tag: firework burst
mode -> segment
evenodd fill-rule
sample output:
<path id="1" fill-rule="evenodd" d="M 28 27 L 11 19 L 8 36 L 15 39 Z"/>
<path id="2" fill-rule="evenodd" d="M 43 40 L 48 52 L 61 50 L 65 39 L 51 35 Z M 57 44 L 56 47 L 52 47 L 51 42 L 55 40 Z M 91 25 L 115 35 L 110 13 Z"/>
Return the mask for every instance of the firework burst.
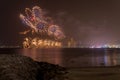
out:
<path id="1" fill-rule="evenodd" d="M 52 22 L 53 20 L 49 17 L 45 17 L 43 14 L 43 12 L 41 8 L 37 6 L 34 6 L 32 9 L 28 8 L 25 9 L 25 16 L 24 14 L 20 14 L 20 18 L 25 25 L 29 26 L 30 29 L 23 32 L 20 32 L 20 34 L 24 34 L 25 35 L 29 32 L 33 33 L 32 34 L 36 33 L 40 35 L 46 34 L 48 36 L 52 38 L 54 38 L 55 41 L 58 40 L 60 41 L 61 40 L 65 38 L 65 36 L 60 27 L 60 26 L 57 25 Z M 44 41 L 42 42 L 45 43 L 50 46 L 51 45 L 55 45 L 55 43 L 57 47 L 58 43 L 60 47 L 61 43 L 59 42 L 55 42 L 50 40 L 48 40 L 46 41 L 48 42 L 44 42 L 47 40 L 41 40 L 42 39 L 41 36 L 39 40 L 35 40 L 37 39 L 36 38 L 32 40 L 31 41 L 32 45 L 36 45 L 35 46 L 43 43 L 40 42 Z M 28 42 L 31 43 L 27 40 L 26 39 L 23 43 L 28 46 Z M 35 42 L 37 41 L 37 43 Z M 45 47 L 45 44 L 44 45 Z"/>
<path id="2" fill-rule="evenodd" d="M 20 13 L 20 18 L 24 24 L 30 27 L 30 29 L 31 29 L 36 33 L 47 33 L 47 35 L 52 36 L 54 36 L 55 39 L 61 39 L 65 38 L 65 36 L 60 27 L 61 26 L 59 26 L 55 24 L 51 24 L 49 20 L 48 22 L 49 17 L 47 17 L 43 16 L 43 12 L 41 8 L 37 6 L 34 6 L 32 9 L 32 11 L 30 8 L 26 8 L 25 11 L 25 15 L 21 14 Z"/>

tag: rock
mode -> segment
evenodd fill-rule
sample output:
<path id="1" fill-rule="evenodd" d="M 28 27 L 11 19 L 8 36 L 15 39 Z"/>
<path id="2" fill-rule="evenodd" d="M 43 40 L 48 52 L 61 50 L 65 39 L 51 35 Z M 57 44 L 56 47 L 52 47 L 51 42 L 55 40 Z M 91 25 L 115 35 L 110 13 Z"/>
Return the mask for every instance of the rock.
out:
<path id="1" fill-rule="evenodd" d="M 39 62 L 35 61 L 28 57 L 23 56 L 15 54 L 0 54 L 0 80 L 62 80 L 66 79 L 67 70 L 63 67 L 61 67 L 57 65 L 52 64 L 45 62 Z"/>
<path id="2" fill-rule="evenodd" d="M 14 54 L 15 55 L 11 54 L 13 55 L 7 54 L 0 54 L 0 80 L 36 80 L 36 74 L 38 70 L 37 65 L 32 59 L 27 57 Z"/>
<path id="3" fill-rule="evenodd" d="M 39 71 L 41 75 L 42 73 L 42 77 L 44 77 L 41 79 L 48 80 L 63 80 L 67 79 L 67 75 L 66 74 L 68 73 L 67 69 L 58 65 L 51 64 L 46 62 L 35 62 L 38 63 L 39 67 Z M 40 77 L 40 75 L 38 76 Z"/>

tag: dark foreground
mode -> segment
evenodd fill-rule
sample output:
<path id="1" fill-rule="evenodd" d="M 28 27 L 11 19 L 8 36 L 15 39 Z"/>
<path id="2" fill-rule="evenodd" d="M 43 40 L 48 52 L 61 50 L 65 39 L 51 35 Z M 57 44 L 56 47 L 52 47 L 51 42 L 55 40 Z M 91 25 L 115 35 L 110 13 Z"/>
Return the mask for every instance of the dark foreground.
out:
<path id="1" fill-rule="evenodd" d="M 119 80 L 120 78 L 120 66 L 108 67 L 88 67 L 84 68 L 86 67 L 73 68 L 71 67 L 67 69 L 58 65 L 51 64 L 46 62 L 39 62 L 35 61 L 32 59 L 28 57 L 23 56 L 15 54 L 0 54 L 0 80 Z"/>
<path id="2" fill-rule="evenodd" d="M 41 50 L 35 49 L 1 49 L 0 52 L 0 80 L 120 80 L 120 66 L 117 65 L 120 65 L 120 49 L 39 49 Z M 61 65 L 61 66 L 56 65 L 55 64 L 57 64 Z M 93 67 L 95 66 L 100 66 L 98 67 Z M 110 66 L 114 66 L 115 67 L 110 67 Z M 29 57 L 24 57 L 27 56 L 29 56 Z M 52 63 L 54 63 L 53 64 L 49 64 Z M 60 67 L 62 66 L 65 66 L 63 67 Z M 19 54 L 21 55 L 16 55 Z M 25 56 L 21 56 L 22 55 L 23 55 Z M 67 68 L 67 70 L 65 69 Z M 2 54 L 3 53 L 5 54 Z M 35 60 L 37 61 L 34 61 Z M 37 62 L 38 61 L 40 62 Z M 48 62 L 50 63 L 47 63 Z M 91 67 L 88 67 L 89 66 Z M 101 66 L 103 67 L 100 67 Z M 107 67 L 104 67 L 105 66 Z M 85 68 L 86 67 L 88 68 Z"/>
<path id="3" fill-rule="evenodd" d="M 32 60 L 31 58 L 15 54 L 0 54 L 0 80 L 63 80 L 67 79 L 66 74 L 67 74 L 67 70 L 63 67 L 56 65 L 44 62 L 37 62 Z"/>
<path id="4" fill-rule="evenodd" d="M 71 72 L 68 73 L 69 79 L 70 80 L 120 80 L 120 67 L 119 66 L 117 67 L 101 67 L 87 68 L 72 68 L 68 70 Z"/>

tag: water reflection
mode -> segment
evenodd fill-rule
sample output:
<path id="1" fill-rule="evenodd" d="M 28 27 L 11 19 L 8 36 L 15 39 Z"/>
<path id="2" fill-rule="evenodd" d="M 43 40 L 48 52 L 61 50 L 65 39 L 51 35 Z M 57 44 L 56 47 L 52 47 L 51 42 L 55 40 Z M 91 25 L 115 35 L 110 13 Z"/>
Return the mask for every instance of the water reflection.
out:
<path id="1" fill-rule="evenodd" d="M 55 48 L 57 49 L 51 48 L 49 49 L 19 49 L 18 48 L 17 53 L 27 56 L 28 56 L 32 58 L 37 61 L 44 61 L 55 64 L 58 64 L 62 66 L 69 67 L 80 67 L 84 66 L 82 67 L 89 66 L 113 66 L 120 65 L 120 49 L 88 49 L 90 48 L 81 49 L 73 48 L 75 49 L 69 48 L 65 49 Z"/>
<path id="2" fill-rule="evenodd" d="M 62 63 L 61 60 L 62 62 L 61 58 L 62 60 L 61 54 L 62 56 L 61 49 L 57 48 L 59 49 L 54 49 L 50 48 L 52 49 L 23 49 L 17 50 L 18 53 L 32 58 L 33 59 L 37 61 L 43 61 L 55 64 L 59 64 L 62 65 Z"/>

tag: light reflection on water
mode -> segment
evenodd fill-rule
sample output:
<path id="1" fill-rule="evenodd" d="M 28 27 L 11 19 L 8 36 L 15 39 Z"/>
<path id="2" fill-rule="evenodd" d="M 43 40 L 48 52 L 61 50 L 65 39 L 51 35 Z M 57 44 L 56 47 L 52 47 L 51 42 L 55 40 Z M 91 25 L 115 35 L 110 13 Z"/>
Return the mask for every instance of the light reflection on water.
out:
<path id="1" fill-rule="evenodd" d="M 98 49 L 82 48 L 54 48 L 56 49 L 52 48 L 47 48 L 49 49 L 13 49 L 7 50 L 9 49 L 3 50 L 0 49 L 0 54 L 1 52 L 4 53 L 13 53 L 13 52 L 15 53 L 24 55 L 30 57 L 35 60 L 38 61 L 43 61 L 55 64 L 58 64 L 62 66 L 69 67 L 77 67 L 94 66 L 113 66 L 120 65 L 120 49 Z"/>
<path id="2" fill-rule="evenodd" d="M 69 49 L 65 49 L 55 48 L 57 49 L 52 48 L 50 49 L 19 49 L 18 48 L 17 53 L 27 56 L 28 56 L 32 58 L 37 61 L 45 61 L 50 63 L 57 64 L 68 67 L 74 67 L 89 66 L 111 66 L 120 65 L 120 49 L 71 49 L 73 48 Z"/>
<path id="3" fill-rule="evenodd" d="M 37 61 L 42 61 L 51 63 L 55 64 L 59 64 L 62 65 L 62 61 L 61 63 L 62 59 L 61 61 L 62 57 L 61 58 L 62 53 L 60 52 L 62 52 L 60 48 L 56 49 L 51 49 L 53 48 L 49 49 L 21 49 L 17 51 L 18 53 L 32 58 L 33 59 Z"/>

